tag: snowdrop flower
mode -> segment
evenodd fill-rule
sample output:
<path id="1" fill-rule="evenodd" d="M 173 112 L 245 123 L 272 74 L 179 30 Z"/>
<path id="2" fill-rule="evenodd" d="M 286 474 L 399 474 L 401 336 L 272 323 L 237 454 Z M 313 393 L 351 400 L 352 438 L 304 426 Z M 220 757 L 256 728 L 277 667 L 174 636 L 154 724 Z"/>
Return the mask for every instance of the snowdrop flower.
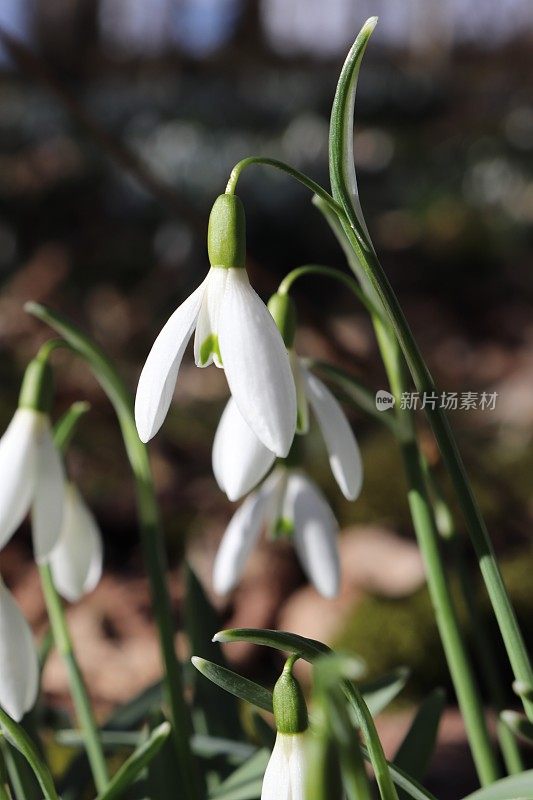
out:
<path id="1" fill-rule="evenodd" d="M 308 757 L 306 737 L 306 731 L 308 727 L 307 711 L 301 688 L 292 674 L 293 658 L 288 659 L 281 677 L 274 687 L 273 698 L 274 714 L 277 731 L 275 744 L 263 778 L 261 800 L 305 800 L 305 790 L 308 771 Z"/>
<path id="2" fill-rule="evenodd" d="M 102 572 L 103 553 L 102 538 L 96 520 L 74 484 L 67 481 L 64 488 L 64 506 L 63 519 L 58 543 L 52 552 L 50 559 L 50 565 L 54 583 L 59 593 L 70 602 L 75 602 L 84 594 L 91 592 L 99 582 Z"/>
<path id="3" fill-rule="evenodd" d="M 242 416 L 263 445 L 279 456 L 287 455 L 293 439 L 296 423 L 296 393 L 287 353 L 281 336 L 268 310 L 250 285 L 244 265 L 245 259 L 245 225 L 243 208 L 237 197 L 227 194 L 219 197 L 213 207 L 209 223 L 208 246 L 211 269 L 202 284 L 180 305 L 167 322 L 154 343 L 140 376 L 135 403 L 135 415 L 138 432 L 143 443 L 149 441 L 161 427 L 169 408 L 183 355 L 189 340 L 195 330 L 194 353 L 197 366 L 204 367 L 212 363 L 224 369 L 231 393 Z"/>
<path id="4" fill-rule="evenodd" d="M 34 554 L 37 561 L 42 563 L 48 559 L 58 539 L 62 516 L 64 473 L 60 456 L 54 444 L 48 412 L 51 396 L 50 387 L 51 383 L 50 366 L 37 358 L 28 364 L 21 392 L 18 408 L 0 441 L 0 534 L 0 548 L 4 547 L 31 509 Z"/>
<path id="5" fill-rule="evenodd" d="M 309 425 L 309 405 L 316 418 L 328 452 L 331 469 L 344 496 L 350 500 L 356 500 L 362 487 L 363 469 L 360 451 L 351 427 L 339 403 L 323 382 L 305 368 L 292 349 L 290 357 L 298 398 L 298 432 L 305 433 Z M 220 420 L 214 440 L 212 460 L 214 474 L 219 486 L 227 495 L 230 500 L 235 501 L 250 491 L 268 473 L 276 458 L 276 454 L 264 446 L 243 418 L 234 399 L 230 398 Z"/>
<path id="6" fill-rule="evenodd" d="M 28 710 L 33 707 L 37 696 L 39 679 L 38 659 L 30 628 L 20 609 L 0 576 L 0 704 L 13 719 L 19 721 Z"/>
<path id="7" fill-rule="evenodd" d="M 313 482 L 300 471 L 278 466 L 256 491 L 251 493 L 235 513 L 225 532 L 215 559 L 213 577 L 215 591 L 220 594 L 228 593 L 237 583 L 244 569 L 248 557 L 264 528 L 274 537 L 287 536 L 291 538 L 304 571 L 319 593 L 326 597 L 334 597 L 338 592 L 340 577 L 339 559 L 336 541 L 338 525 L 328 503 Z"/>

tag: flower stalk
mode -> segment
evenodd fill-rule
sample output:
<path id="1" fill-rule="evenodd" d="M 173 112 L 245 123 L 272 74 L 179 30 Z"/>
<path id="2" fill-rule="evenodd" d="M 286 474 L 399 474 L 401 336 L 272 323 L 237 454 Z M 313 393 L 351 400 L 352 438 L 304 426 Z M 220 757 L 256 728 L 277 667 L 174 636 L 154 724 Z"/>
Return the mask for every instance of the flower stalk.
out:
<path id="1" fill-rule="evenodd" d="M 139 439 L 136 429 L 131 395 L 109 360 L 102 351 L 61 316 L 37 303 L 27 303 L 25 310 L 45 322 L 63 336 L 74 352 L 86 361 L 113 405 L 118 418 L 127 454 L 135 481 L 140 532 L 145 562 L 150 584 L 154 616 L 156 621 L 164 670 L 164 681 L 172 722 L 172 737 L 181 774 L 183 795 L 186 800 L 197 800 L 199 793 L 195 768 L 190 747 L 191 722 L 185 700 L 181 667 L 177 659 L 174 646 L 174 626 L 170 598 L 165 579 L 167 568 L 154 485 L 146 446 Z"/>
<path id="2" fill-rule="evenodd" d="M 109 777 L 97 724 L 92 709 L 83 677 L 76 658 L 63 604 L 55 587 L 49 564 L 43 564 L 38 567 L 48 615 L 57 649 L 67 668 L 71 694 L 78 720 L 83 733 L 83 737 L 96 788 L 101 793 L 107 786 Z"/>

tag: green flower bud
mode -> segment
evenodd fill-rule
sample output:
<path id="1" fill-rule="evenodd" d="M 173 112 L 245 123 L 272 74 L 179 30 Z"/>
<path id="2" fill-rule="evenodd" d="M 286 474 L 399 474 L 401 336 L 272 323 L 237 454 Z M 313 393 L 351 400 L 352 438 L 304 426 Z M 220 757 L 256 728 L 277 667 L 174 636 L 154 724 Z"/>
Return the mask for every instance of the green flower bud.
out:
<path id="1" fill-rule="evenodd" d="M 241 268 L 245 266 L 246 250 L 246 228 L 244 208 L 239 198 L 231 194 L 222 194 L 216 199 L 210 214 L 207 240 L 209 260 L 211 265 L 215 267 L 234 268 Z"/>
<path id="2" fill-rule="evenodd" d="M 45 413 L 49 413 L 52 405 L 53 397 L 53 371 L 46 358 L 36 357 L 29 362 L 25 372 L 19 396 L 19 408 L 26 408 Z"/>
<path id="3" fill-rule="evenodd" d="M 283 734 L 294 734 L 303 733 L 308 727 L 308 715 L 304 696 L 300 685 L 292 673 L 293 665 L 297 657 L 293 656 L 287 660 L 283 671 L 274 688 L 273 695 L 273 701 L 274 715 L 277 731 Z"/>
<path id="4" fill-rule="evenodd" d="M 295 305 L 291 297 L 287 294 L 274 293 L 268 302 L 268 308 L 281 334 L 287 348 L 291 348 L 293 344 L 296 330 L 296 312 Z"/>

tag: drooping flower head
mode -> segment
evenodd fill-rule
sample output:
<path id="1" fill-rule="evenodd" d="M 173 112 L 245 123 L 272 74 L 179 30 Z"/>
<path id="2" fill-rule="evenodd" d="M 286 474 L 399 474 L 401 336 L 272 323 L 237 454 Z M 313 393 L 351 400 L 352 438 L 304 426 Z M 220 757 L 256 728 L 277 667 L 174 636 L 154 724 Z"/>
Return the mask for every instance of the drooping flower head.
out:
<path id="1" fill-rule="evenodd" d="M 303 569 L 317 590 L 325 597 L 333 597 L 339 592 L 340 570 L 337 544 L 338 524 L 327 502 L 315 484 L 301 470 L 291 469 L 279 465 L 256 491 L 252 492 L 234 514 L 223 537 L 214 563 L 213 580 L 215 591 L 221 595 L 231 591 L 239 580 L 251 551 L 265 528 L 271 537 L 283 537 L 292 541 Z"/>
<path id="2" fill-rule="evenodd" d="M 261 800 L 304 800 L 308 768 L 308 755 L 306 737 L 308 726 L 307 710 L 301 687 L 292 673 L 294 658 L 289 658 L 281 675 L 274 688 L 273 696 L 274 716 L 277 732 L 275 744 L 263 778 Z"/>
<path id="3" fill-rule="evenodd" d="M 0 576 L 0 704 L 11 717 L 17 721 L 34 706 L 37 695 L 39 680 L 39 672 L 37 655 L 29 625 Z"/>
<path id="4" fill-rule="evenodd" d="M 92 591 L 100 580 L 103 564 L 103 547 L 102 536 L 95 518 L 73 481 L 67 479 L 64 485 L 63 518 L 58 541 L 50 557 L 50 567 L 55 587 L 61 596 L 70 602 L 75 602 L 83 595 Z M 74 402 L 54 427 L 54 441 L 61 453 L 65 453 L 80 419 L 90 408 L 89 404 L 82 401 Z"/>
<path id="5" fill-rule="evenodd" d="M 289 452 L 296 426 L 296 393 L 288 356 L 281 336 L 268 310 L 250 285 L 245 268 L 245 220 L 242 204 L 235 195 L 225 194 L 217 198 L 210 216 L 208 239 L 208 249 L 211 268 L 203 283 L 180 305 L 163 328 L 152 347 L 139 379 L 135 407 L 136 424 L 141 441 L 147 442 L 157 433 L 168 412 L 183 355 L 188 342 L 195 330 L 194 353 L 197 366 L 204 367 L 212 363 L 224 370 L 232 396 L 243 418 L 266 448 L 283 457 Z"/>
<path id="6" fill-rule="evenodd" d="M 66 482 L 64 489 L 64 514 L 59 539 L 50 557 L 50 565 L 55 586 L 61 596 L 70 602 L 78 601 L 81 596 L 90 592 L 97 586 L 102 574 L 103 554 L 102 537 L 96 520 L 77 488 L 72 482 Z"/>
<path id="7" fill-rule="evenodd" d="M 8 541 L 31 509 L 34 555 L 38 562 L 46 562 L 58 540 L 62 519 L 64 474 L 61 459 L 53 440 L 49 415 L 52 396 L 52 379 L 51 368 L 46 359 L 37 357 L 27 367 L 20 395 L 18 408 L 0 441 L 0 535 L 0 550 Z"/>
<path id="8" fill-rule="evenodd" d="M 331 469 L 342 493 L 348 500 L 355 500 L 361 491 L 363 475 L 363 465 L 357 441 L 341 406 L 332 393 L 323 382 L 309 371 L 295 353 L 293 346 L 295 326 L 295 314 L 292 301 L 287 295 L 274 294 L 268 304 L 287 346 L 297 397 L 297 433 L 306 434 L 309 428 L 309 406 L 315 416 L 327 449 Z M 230 398 L 220 420 L 214 440 L 212 461 L 214 474 L 219 486 L 232 501 L 238 500 L 256 486 L 273 466 L 277 454 L 263 444 L 244 419 L 234 398 Z"/>

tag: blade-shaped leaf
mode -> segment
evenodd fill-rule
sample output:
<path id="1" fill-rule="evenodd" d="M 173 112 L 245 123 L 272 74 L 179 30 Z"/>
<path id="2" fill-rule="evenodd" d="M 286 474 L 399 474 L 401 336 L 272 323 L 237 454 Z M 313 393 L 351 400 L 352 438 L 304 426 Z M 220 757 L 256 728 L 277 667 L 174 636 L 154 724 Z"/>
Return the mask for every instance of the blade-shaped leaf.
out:
<path id="1" fill-rule="evenodd" d="M 504 778 L 469 795 L 462 800 L 533 800 L 533 770 L 529 770 L 524 772 Z"/>
<path id="2" fill-rule="evenodd" d="M 116 709 L 106 722 L 101 731 L 102 735 L 108 732 L 121 731 L 131 731 L 143 723 L 155 709 L 160 708 L 163 700 L 163 684 L 159 681 L 146 688 L 125 704 Z M 86 751 L 79 753 L 72 761 L 59 782 L 59 790 L 63 800 L 76 800 L 90 781 L 91 775 Z"/>
<path id="3" fill-rule="evenodd" d="M 340 75 L 331 113 L 329 152 L 330 176 L 334 199 L 342 205 L 345 210 L 350 209 L 354 214 L 349 216 L 357 223 L 353 229 L 363 247 L 368 250 L 370 246 L 370 239 L 363 216 L 359 200 L 354 162 L 353 137 L 355 96 L 360 66 L 367 44 L 377 22 L 377 17 L 372 17 L 364 24 L 347 56 Z"/>
<path id="4" fill-rule="evenodd" d="M 13 745 L 24 757 L 33 771 L 40 785 L 46 800 L 59 800 L 52 777 L 48 768 L 42 759 L 36 747 L 22 726 L 16 722 L 0 707 L 0 723 L 7 738 Z"/>
<path id="5" fill-rule="evenodd" d="M 155 729 L 145 743 L 140 746 L 124 763 L 113 777 L 104 792 L 99 794 L 97 800 L 113 800 L 113 798 L 119 797 L 134 781 L 140 773 L 151 761 L 157 754 L 167 739 L 171 731 L 171 725 L 166 721 Z"/>
<path id="6" fill-rule="evenodd" d="M 434 795 L 399 768 L 392 763 L 389 763 L 389 768 L 394 784 L 399 788 L 405 791 L 406 795 L 413 800 L 437 800 Z M 370 761 L 370 757 L 366 747 L 361 748 L 366 760 Z M 463 800 L 471 800 L 466 798 Z"/>
<path id="7" fill-rule="evenodd" d="M 145 771 L 134 784 L 132 788 L 137 788 L 137 784 L 145 784 L 145 794 L 140 798 L 157 798 L 157 800 L 174 800 L 180 779 L 180 774 L 177 768 L 175 754 L 172 741 L 169 736 L 163 743 L 148 765 Z M 162 711 L 154 711 L 150 716 L 148 734 L 156 729 L 163 721 Z M 145 726 L 143 733 L 147 741 L 147 730 Z M 127 795 L 129 800 L 130 789 Z"/>
<path id="8" fill-rule="evenodd" d="M 234 696 L 243 699 L 264 710 L 272 712 L 272 693 L 264 687 L 224 667 L 218 665 L 199 657 L 193 656 L 191 660 L 193 664 L 199 672 L 213 683 L 220 687 Z"/>
<path id="9" fill-rule="evenodd" d="M 254 800 L 260 797 L 263 777 L 270 757 L 270 751 L 266 749 L 262 749 L 255 753 L 252 757 L 236 770 L 221 784 L 210 794 L 210 800 Z"/>
<path id="10" fill-rule="evenodd" d="M 286 652 L 298 654 L 307 661 L 312 661 L 321 655 L 332 653 L 331 649 L 321 642 L 288 632 L 248 628 L 220 630 L 213 638 L 218 642 L 235 642 L 244 641 L 273 648 Z"/>
<path id="11" fill-rule="evenodd" d="M 406 735 L 403 740 L 393 760 L 395 764 L 414 778 L 418 780 L 423 779 L 429 765 L 435 746 L 440 721 L 445 705 L 445 692 L 438 687 L 428 696 L 420 706 Z"/>
<path id="12" fill-rule="evenodd" d="M 404 667 L 399 667 L 390 673 L 373 680 L 364 682 L 359 684 L 359 689 L 372 715 L 376 716 L 388 706 L 404 688 L 410 673 L 408 669 Z"/>
<path id="13" fill-rule="evenodd" d="M 210 758 L 222 755 L 228 756 L 235 762 L 241 762 L 251 757 L 257 751 L 257 747 L 248 743 L 227 738 L 206 735 L 196 734 L 192 736 L 191 745 L 193 752 L 202 757 L 206 758 Z"/>
<path id="14" fill-rule="evenodd" d="M 187 586 L 185 608 L 185 621 L 191 652 L 200 657 L 225 666 L 225 660 L 219 643 L 211 641 L 213 636 L 219 628 L 220 622 L 218 615 L 209 600 L 200 582 L 191 567 L 186 565 Z M 243 732 L 239 717 L 237 703 L 232 695 L 220 692 L 210 683 L 197 678 L 197 672 L 193 670 L 192 682 L 194 687 L 194 700 L 195 712 L 194 717 L 196 721 L 201 717 L 201 725 L 197 728 L 197 732 L 220 736 L 228 736 L 232 738 L 243 738 Z"/>
<path id="15" fill-rule="evenodd" d="M 41 793 L 37 779 L 32 769 L 22 754 L 0 734 L 0 747 L 7 771 L 10 783 L 15 800 L 40 800 Z"/>

